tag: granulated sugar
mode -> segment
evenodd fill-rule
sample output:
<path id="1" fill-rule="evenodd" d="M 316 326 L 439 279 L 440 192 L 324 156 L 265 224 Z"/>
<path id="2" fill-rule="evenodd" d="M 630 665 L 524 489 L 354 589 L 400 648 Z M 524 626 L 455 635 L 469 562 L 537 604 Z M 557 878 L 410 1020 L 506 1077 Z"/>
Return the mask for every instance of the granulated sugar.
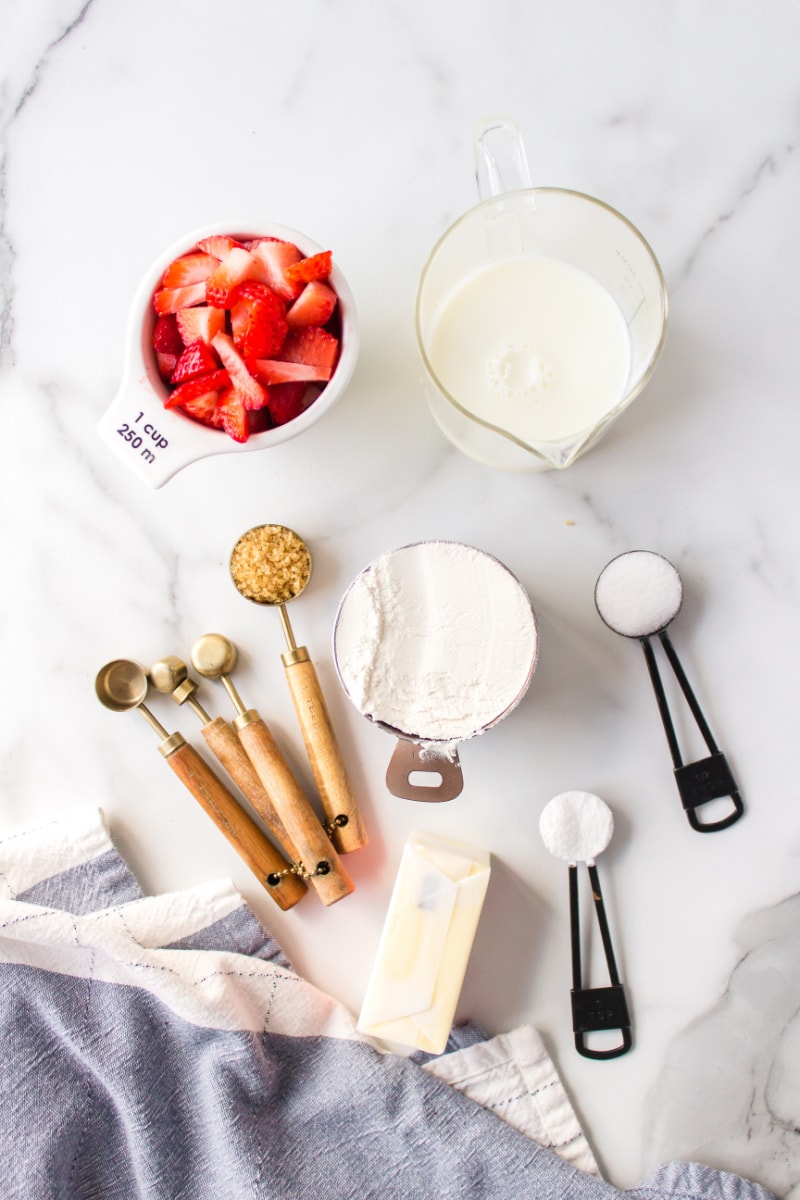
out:
<path id="1" fill-rule="evenodd" d="M 551 854 L 570 863 L 584 862 L 591 863 L 607 847 L 613 832 L 613 815 L 607 804 L 596 795 L 582 791 L 569 791 L 556 796 L 545 806 L 540 818 L 540 833 L 546 847 Z"/>
<path id="2" fill-rule="evenodd" d="M 502 717 L 524 695 L 537 659 L 537 631 L 531 604 L 519 581 L 500 562 L 483 552 L 458 543 L 438 541 L 414 544 L 381 556 L 356 578 L 341 604 L 333 645 L 339 674 L 350 699 L 365 716 L 422 742 L 448 742 L 469 738 Z"/>
<path id="3" fill-rule="evenodd" d="M 595 586 L 595 603 L 602 620 L 615 632 L 630 637 L 646 637 L 663 629 L 674 617 L 681 607 L 683 592 L 680 576 L 674 566 L 660 554 L 646 551 L 632 551 L 614 558 L 601 573 Z"/>

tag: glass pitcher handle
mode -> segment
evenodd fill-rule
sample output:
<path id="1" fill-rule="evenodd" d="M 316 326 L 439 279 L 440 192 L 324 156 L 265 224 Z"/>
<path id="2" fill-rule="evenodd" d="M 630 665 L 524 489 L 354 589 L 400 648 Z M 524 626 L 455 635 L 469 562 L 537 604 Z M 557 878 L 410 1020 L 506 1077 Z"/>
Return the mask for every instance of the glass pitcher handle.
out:
<path id="1" fill-rule="evenodd" d="M 475 156 L 476 181 L 480 199 L 484 200 L 507 192 L 532 188 L 525 148 L 516 121 L 508 117 L 483 120 L 475 126 L 473 143 Z"/>

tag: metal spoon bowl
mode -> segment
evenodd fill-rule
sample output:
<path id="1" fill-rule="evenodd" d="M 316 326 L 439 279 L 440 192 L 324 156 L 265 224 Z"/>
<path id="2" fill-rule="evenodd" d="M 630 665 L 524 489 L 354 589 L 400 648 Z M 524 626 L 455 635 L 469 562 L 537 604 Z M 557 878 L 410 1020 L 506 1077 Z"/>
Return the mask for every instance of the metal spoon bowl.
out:
<path id="1" fill-rule="evenodd" d="M 137 663 L 131 660 L 117 659 L 105 664 L 98 673 L 95 682 L 96 695 L 102 704 L 111 711 L 122 712 L 141 706 L 146 698 L 148 689 L 148 679 L 146 671 Z"/>

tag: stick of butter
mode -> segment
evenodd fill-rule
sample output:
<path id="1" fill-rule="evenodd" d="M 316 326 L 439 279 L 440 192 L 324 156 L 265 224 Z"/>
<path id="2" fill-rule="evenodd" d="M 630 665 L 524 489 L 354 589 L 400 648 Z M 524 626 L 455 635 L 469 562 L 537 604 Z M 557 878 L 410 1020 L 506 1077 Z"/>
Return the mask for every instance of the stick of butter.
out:
<path id="1" fill-rule="evenodd" d="M 359 1030 L 381 1040 L 438 1054 L 444 1051 L 450 1032 L 489 879 L 490 855 L 484 851 L 426 833 L 412 832 L 406 841 L 358 1023 Z"/>

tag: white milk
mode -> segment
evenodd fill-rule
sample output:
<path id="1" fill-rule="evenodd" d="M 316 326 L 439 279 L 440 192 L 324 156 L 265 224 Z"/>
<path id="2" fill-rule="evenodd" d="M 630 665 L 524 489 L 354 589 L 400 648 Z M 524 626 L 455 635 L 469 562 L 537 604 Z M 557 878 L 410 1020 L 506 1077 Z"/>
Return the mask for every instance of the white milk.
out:
<path id="1" fill-rule="evenodd" d="M 606 290 L 584 271 L 558 259 L 530 257 L 493 263 L 470 276 L 449 295 L 438 312 L 429 341 L 429 360 L 441 384 L 463 408 L 529 443 L 565 440 L 592 426 L 616 406 L 625 394 L 631 358 L 628 332 L 622 313 Z"/>

